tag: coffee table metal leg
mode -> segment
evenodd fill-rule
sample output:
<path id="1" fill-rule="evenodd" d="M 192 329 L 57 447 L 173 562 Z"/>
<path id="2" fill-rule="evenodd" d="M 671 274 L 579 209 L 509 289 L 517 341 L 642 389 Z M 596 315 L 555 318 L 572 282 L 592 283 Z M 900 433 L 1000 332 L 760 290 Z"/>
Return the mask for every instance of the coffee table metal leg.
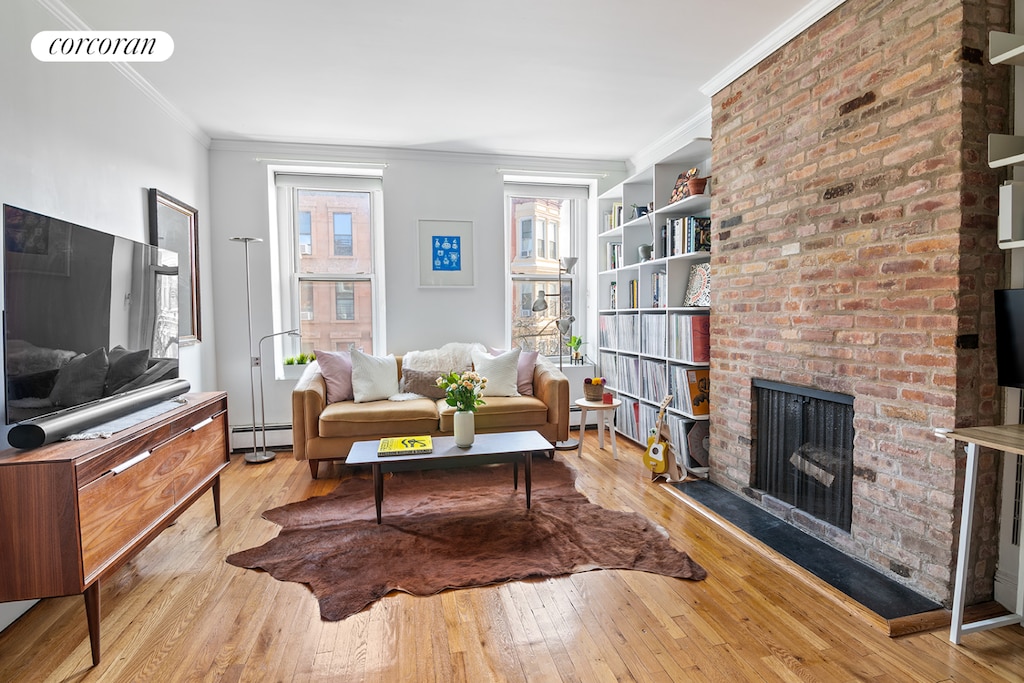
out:
<path id="1" fill-rule="evenodd" d="M 381 468 L 379 464 L 373 464 L 371 467 L 373 476 L 374 488 L 374 493 L 377 523 L 381 525 L 381 517 L 383 493 L 383 480 Z"/>
<path id="2" fill-rule="evenodd" d="M 531 509 L 531 497 L 532 475 L 532 452 L 529 451 L 524 454 L 525 466 L 524 468 L 525 472 L 525 484 L 527 508 Z"/>
<path id="3" fill-rule="evenodd" d="M 518 461 L 513 461 L 513 476 L 514 490 L 518 490 Z"/>

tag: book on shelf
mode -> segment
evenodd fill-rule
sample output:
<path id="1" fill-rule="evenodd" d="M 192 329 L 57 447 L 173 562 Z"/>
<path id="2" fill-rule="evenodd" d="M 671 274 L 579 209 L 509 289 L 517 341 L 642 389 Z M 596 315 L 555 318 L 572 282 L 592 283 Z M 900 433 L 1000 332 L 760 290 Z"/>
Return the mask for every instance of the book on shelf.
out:
<path id="1" fill-rule="evenodd" d="M 651 274 L 651 306 L 655 308 L 660 308 L 667 307 L 667 296 L 665 287 L 666 275 L 664 271 L 658 271 Z"/>
<path id="2" fill-rule="evenodd" d="M 704 251 L 710 251 L 711 241 L 710 237 L 711 225 L 711 219 L 707 217 L 688 216 L 686 219 L 686 226 L 685 230 L 686 238 L 686 253 L 694 253 Z"/>
<path id="3" fill-rule="evenodd" d="M 687 453 L 689 457 L 693 462 L 687 469 L 694 467 L 709 467 L 709 421 L 697 421 L 691 425 L 687 434 Z"/>
<path id="4" fill-rule="evenodd" d="M 710 359 L 710 317 L 706 315 L 690 315 L 686 317 L 689 324 L 690 344 L 690 361 L 694 363 L 707 363 Z"/>
<path id="5" fill-rule="evenodd" d="M 687 473 L 699 477 L 706 478 L 708 470 L 708 458 L 709 424 L 706 420 L 696 421 L 674 415 L 667 415 L 666 420 L 669 427 L 669 433 L 675 451 L 678 464 L 685 469 Z"/>
<path id="6" fill-rule="evenodd" d="M 608 270 L 613 270 L 622 266 L 622 242 L 610 242 L 606 244 L 606 262 Z"/>
<path id="7" fill-rule="evenodd" d="M 666 349 L 666 328 L 667 318 L 664 314 L 646 313 L 641 315 L 641 353 L 657 356 L 664 356 Z"/>
<path id="8" fill-rule="evenodd" d="M 668 219 L 666 224 L 665 237 L 667 244 L 664 252 L 668 255 L 678 255 L 701 252 L 710 251 L 710 245 L 711 221 L 710 217 L 686 216 L 688 217 Z"/>
<path id="9" fill-rule="evenodd" d="M 710 358 L 710 351 L 709 316 L 698 314 L 670 314 L 668 325 L 668 356 L 686 363 L 708 363 Z"/>
<path id="10" fill-rule="evenodd" d="M 611 282 L 609 289 L 609 308 L 614 310 L 617 306 L 617 282 Z"/>
<path id="11" fill-rule="evenodd" d="M 682 405 L 682 411 L 695 415 L 709 415 L 710 384 L 709 377 L 709 369 L 685 369 L 685 380 L 679 388 L 683 389 L 685 400 Z"/>
<path id="12" fill-rule="evenodd" d="M 432 438 L 428 435 L 422 436 L 390 437 L 381 439 L 378 448 L 378 456 L 387 456 L 408 455 L 430 453 L 432 452 Z"/>

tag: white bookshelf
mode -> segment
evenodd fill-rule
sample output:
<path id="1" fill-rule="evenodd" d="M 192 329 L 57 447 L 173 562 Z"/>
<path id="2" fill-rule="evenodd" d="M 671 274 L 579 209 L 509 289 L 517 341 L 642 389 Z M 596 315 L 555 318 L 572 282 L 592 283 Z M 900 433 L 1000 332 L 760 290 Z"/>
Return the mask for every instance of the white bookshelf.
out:
<path id="1" fill-rule="evenodd" d="M 607 388 L 623 401 L 617 412 L 616 429 L 620 434 L 644 446 L 665 393 L 678 391 L 674 379 L 692 369 L 708 371 L 707 355 L 694 354 L 693 317 L 701 317 L 707 324 L 710 308 L 684 305 L 692 266 L 710 262 L 710 252 L 690 250 L 697 245 L 685 240 L 687 220 L 692 231 L 697 225 L 692 219 L 699 218 L 709 222 L 713 177 L 704 192 L 670 203 L 672 192 L 680 175 L 697 166 L 701 176 L 710 176 L 711 140 L 699 137 L 601 195 L 598 200 L 602 221 L 598 237 L 599 291 L 596 298 L 599 340 L 598 359 L 600 372 L 608 381 Z M 678 431 L 708 419 L 708 415 L 689 412 L 677 396 L 667 409 Z M 648 208 L 647 215 L 633 217 L 633 206 Z M 642 258 L 641 245 L 651 245 L 650 259 Z M 673 225 L 681 226 L 677 240 L 671 231 Z"/>

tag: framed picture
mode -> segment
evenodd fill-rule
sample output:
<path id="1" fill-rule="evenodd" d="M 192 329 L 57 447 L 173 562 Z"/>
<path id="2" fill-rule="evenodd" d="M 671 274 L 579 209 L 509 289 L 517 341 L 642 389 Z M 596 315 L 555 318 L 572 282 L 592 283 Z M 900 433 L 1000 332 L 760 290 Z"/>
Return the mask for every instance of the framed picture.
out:
<path id="1" fill-rule="evenodd" d="M 179 346 L 201 341 L 201 322 L 198 245 L 198 213 L 196 209 L 154 188 L 149 188 L 149 218 L 150 242 L 162 249 L 160 266 L 177 267 L 178 294 Z"/>
<path id="2" fill-rule="evenodd" d="M 437 220 L 419 220 L 419 266 L 421 287 L 459 287 L 474 286 L 473 227 L 471 221 Z"/>
<path id="3" fill-rule="evenodd" d="M 70 232 L 69 223 L 5 206 L 4 231 L 7 265 L 12 272 L 19 272 L 68 277 L 70 273 Z"/>

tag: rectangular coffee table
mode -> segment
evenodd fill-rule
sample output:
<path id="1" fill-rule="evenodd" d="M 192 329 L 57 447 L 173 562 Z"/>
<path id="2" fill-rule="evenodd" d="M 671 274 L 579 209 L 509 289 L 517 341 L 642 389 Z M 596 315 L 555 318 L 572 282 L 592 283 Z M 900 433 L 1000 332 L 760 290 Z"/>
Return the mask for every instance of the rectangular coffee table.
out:
<path id="1" fill-rule="evenodd" d="M 433 452 L 423 454 L 384 456 L 377 456 L 379 440 L 357 442 L 353 444 L 346 460 L 347 465 L 371 465 L 373 476 L 377 523 L 380 524 L 383 495 L 383 474 L 389 472 L 455 468 L 512 462 L 514 489 L 518 490 L 518 466 L 521 461 L 524 465 L 526 501 L 527 509 L 531 504 L 531 474 L 532 454 L 536 452 L 553 453 L 553 445 L 536 431 L 477 434 L 473 445 L 468 448 L 461 448 L 455 445 L 453 437 L 440 436 L 432 437 Z"/>

